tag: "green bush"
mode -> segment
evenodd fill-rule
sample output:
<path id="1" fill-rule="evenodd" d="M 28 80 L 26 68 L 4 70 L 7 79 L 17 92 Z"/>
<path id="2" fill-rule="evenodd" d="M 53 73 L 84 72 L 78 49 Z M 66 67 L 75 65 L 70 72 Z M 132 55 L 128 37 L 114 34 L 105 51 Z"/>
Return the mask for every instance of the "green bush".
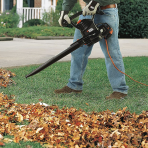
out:
<path id="1" fill-rule="evenodd" d="M 12 14 L 16 13 L 16 5 L 11 9 L 11 13 L 14 13 Z"/>
<path id="2" fill-rule="evenodd" d="M 47 24 L 43 21 L 39 19 L 33 19 L 31 20 L 30 20 L 24 23 L 23 26 L 23 27 L 27 27 L 40 25 L 44 25 Z"/>
<path id="3" fill-rule="evenodd" d="M 1 13 L 0 16 L 0 28 L 5 29 L 6 27 L 6 22 L 5 24 L 2 18 L 1 17 Z"/>
<path id="4" fill-rule="evenodd" d="M 120 21 L 119 32 L 119 38 L 148 38 L 148 4 L 148 0 L 125 0 L 121 0 L 121 2 L 122 3 L 118 4 L 119 14 Z"/>
<path id="5" fill-rule="evenodd" d="M 60 12 L 62 10 L 62 6 L 63 0 L 58 0 L 56 7 L 56 11 Z"/>
<path id="6" fill-rule="evenodd" d="M 45 23 L 49 25 L 47 26 L 55 26 L 59 27 L 58 18 L 59 20 L 60 14 L 57 10 L 56 12 L 52 11 L 50 12 L 44 12 L 43 14 L 43 18 L 41 19 L 45 22 L 47 22 Z"/>
<path id="7" fill-rule="evenodd" d="M 3 25 L 6 27 L 4 28 L 16 28 L 19 22 L 20 18 L 18 14 L 16 13 L 14 13 L 10 11 L 7 11 L 3 13 L 0 15 L 0 19 L 1 25 L 3 21 Z"/>

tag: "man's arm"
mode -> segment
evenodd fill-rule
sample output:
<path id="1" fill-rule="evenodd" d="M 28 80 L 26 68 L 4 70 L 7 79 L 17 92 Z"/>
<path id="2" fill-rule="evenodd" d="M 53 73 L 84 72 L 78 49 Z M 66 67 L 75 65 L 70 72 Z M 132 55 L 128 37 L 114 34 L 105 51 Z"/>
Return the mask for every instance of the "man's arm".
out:
<path id="1" fill-rule="evenodd" d="M 58 21 L 61 27 L 62 26 L 63 27 L 67 25 L 68 24 L 66 23 L 71 24 L 71 21 L 68 15 L 69 11 L 74 7 L 75 3 L 77 3 L 77 0 L 63 0 L 62 7 L 62 9 L 60 17 Z"/>
<path id="2" fill-rule="evenodd" d="M 71 24 L 71 21 L 68 15 L 69 11 L 74 7 L 75 3 L 77 3 L 77 0 L 63 0 L 62 9 L 59 20 L 58 21 L 61 27 L 62 25 L 63 27 L 67 25 L 68 24 L 66 23 Z M 81 13 L 85 16 L 86 15 L 94 15 L 96 12 L 99 5 L 100 4 L 95 1 L 91 0 L 87 6 L 83 9 L 83 13 Z"/>
<path id="3" fill-rule="evenodd" d="M 64 11 L 68 11 L 69 12 L 74 6 L 77 2 L 77 0 L 63 0 L 62 9 Z"/>

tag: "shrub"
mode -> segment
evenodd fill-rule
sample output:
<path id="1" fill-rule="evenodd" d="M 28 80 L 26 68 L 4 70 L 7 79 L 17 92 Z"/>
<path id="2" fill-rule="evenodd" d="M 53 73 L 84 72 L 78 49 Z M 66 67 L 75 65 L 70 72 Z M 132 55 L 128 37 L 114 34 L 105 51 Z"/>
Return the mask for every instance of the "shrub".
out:
<path id="1" fill-rule="evenodd" d="M 33 19 L 31 20 L 30 20 L 24 23 L 23 26 L 24 27 L 35 26 L 39 25 L 43 25 L 47 24 L 43 21 L 39 19 Z"/>
<path id="2" fill-rule="evenodd" d="M 59 27 L 58 18 L 59 20 L 60 14 L 57 10 L 56 12 L 52 11 L 50 12 L 44 12 L 43 14 L 43 18 L 41 19 L 45 22 L 46 22 L 47 25 L 51 26 L 55 26 Z"/>
<path id="3" fill-rule="evenodd" d="M 125 0 L 121 0 L 121 3 L 119 4 L 118 5 L 120 21 L 119 32 L 119 37 L 122 38 L 148 38 L 148 6 L 148 1 L 146 0 Z"/>
<path id="4" fill-rule="evenodd" d="M 56 11 L 60 11 L 59 12 L 62 10 L 62 6 L 63 0 L 58 0 L 56 7 Z"/>
<path id="5" fill-rule="evenodd" d="M 11 9 L 11 13 L 14 13 L 12 14 L 16 13 L 16 5 Z"/>
<path id="6" fill-rule="evenodd" d="M 2 14 L 0 14 L 0 28 L 4 28 L 2 29 L 6 28 L 6 22 L 5 24 L 2 18 Z"/>
<path id="7" fill-rule="evenodd" d="M 0 28 L 4 29 L 5 27 L 6 29 L 6 25 L 3 21 L 2 19 L 0 22 Z"/>
<path id="8" fill-rule="evenodd" d="M 2 23 L 6 25 L 4 26 L 7 28 L 13 28 L 17 27 L 18 24 L 20 19 L 19 15 L 16 13 L 12 13 L 11 11 L 7 11 L 3 13 L 0 15 L 0 22 L 4 22 Z"/>

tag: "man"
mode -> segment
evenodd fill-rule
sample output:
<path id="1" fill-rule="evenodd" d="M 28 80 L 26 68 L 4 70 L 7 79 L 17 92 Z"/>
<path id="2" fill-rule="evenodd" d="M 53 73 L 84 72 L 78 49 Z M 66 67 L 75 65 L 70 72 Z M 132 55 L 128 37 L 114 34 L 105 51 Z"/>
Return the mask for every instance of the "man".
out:
<path id="1" fill-rule="evenodd" d="M 107 40 L 110 53 L 111 56 L 115 64 L 118 68 L 119 69 L 124 72 L 124 66 L 122 56 L 120 50 L 118 39 L 118 31 L 119 23 L 118 12 L 117 3 L 121 2 L 119 1 L 121 0 L 98 0 L 92 1 L 88 0 L 84 0 L 87 4 L 83 11 L 82 15 L 80 15 L 79 19 L 91 19 L 92 15 L 95 15 L 94 21 L 96 24 L 101 23 L 106 23 L 110 25 L 113 30 L 113 33 L 111 37 Z M 77 93 L 81 93 L 83 88 L 83 82 L 82 78 L 87 64 L 89 55 L 91 54 L 92 46 L 83 45 L 83 46 L 79 48 L 71 53 L 71 62 L 70 77 L 69 81 L 67 85 L 61 89 L 55 90 L 55 93 L 59 94 L 62 93 L 69 93 L 73 92 Z M 106 99 L 120 99 L 126 97 L 128 92 L 128 87 L 125 80 L 125 75 L 124 75 L 118 71 L 116 69 L 113 65 L 107 53 L 107 51 L 106 44 L 104 39 L 102 39 L 99 43 L 104 54 L 105 58 L 106 67 L 109 81 L 113 90 L 112 94 L 106 97 Z M 61 16 L 59 20 L 59 24 L 63 27 L 63 21 L 65 20 L 70 24 L 71 22 L 67 14 L 73 7 L 77 0 L 63 0 L 63 4 L 62 7 L 63 11 L 61 11 Z M 81 33 L 77 28 L 75 31 L 74 38 L 74 42 L 82 37 Z M 99 5 L 101 9 L 104 13 L 104 15 L 95 14 Z"/>

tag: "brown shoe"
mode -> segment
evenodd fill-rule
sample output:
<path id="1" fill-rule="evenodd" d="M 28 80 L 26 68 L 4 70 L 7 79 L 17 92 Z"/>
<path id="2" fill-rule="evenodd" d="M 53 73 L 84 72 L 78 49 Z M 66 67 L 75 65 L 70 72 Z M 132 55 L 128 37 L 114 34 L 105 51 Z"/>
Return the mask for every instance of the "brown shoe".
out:
<path id="1" fill-rule="evenodd" d="M 61 89 L 58 89 L 54 91 L 56 94 L 65 93 L 73 93 L 71 92 L 77 93 L 81 93 L 83 91 L 81 90 L 76 90 L 72 89 L 67 86 L 65 86 Z"/>
<path id="2" fill-rule="evenodd" d="M 126 97 L 128 95 L 120 92 L 113 92 L 111 95 L 106 97 L 106 99 L 122 99 Z"/>

